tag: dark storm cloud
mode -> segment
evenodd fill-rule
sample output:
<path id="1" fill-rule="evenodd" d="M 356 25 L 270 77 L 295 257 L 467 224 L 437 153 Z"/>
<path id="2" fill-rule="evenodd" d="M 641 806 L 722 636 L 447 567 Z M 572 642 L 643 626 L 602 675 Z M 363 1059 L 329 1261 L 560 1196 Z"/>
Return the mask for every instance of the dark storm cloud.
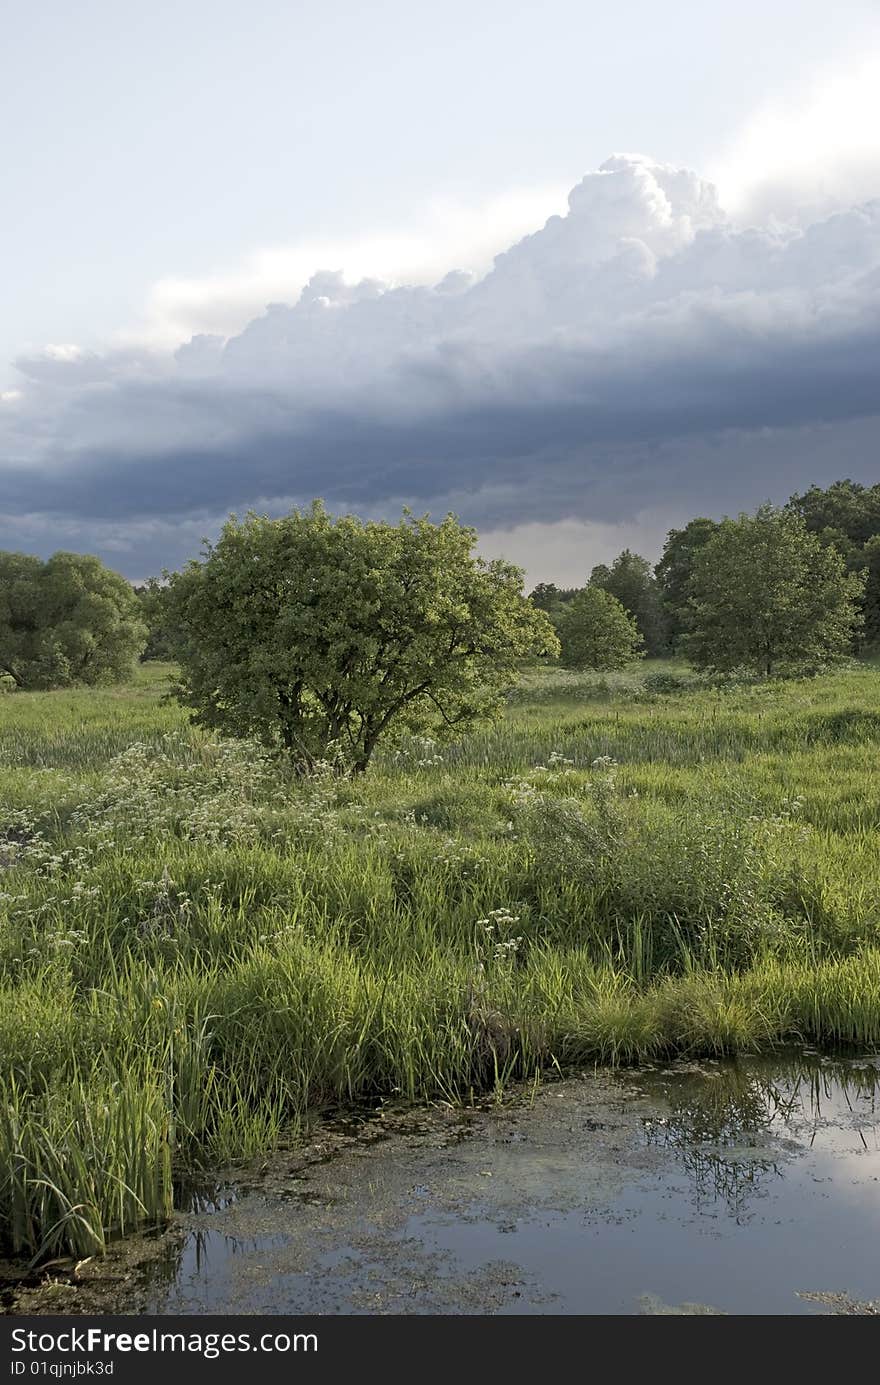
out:
<path id="1" fill-rule="evenodd" d="M 635 160 L 615 159 L 573 190 L 569 213 L 509 250 L 483 282 L 384 292 L 373 283 L 347 287 L 338 275 L 317 275 L 295 308 L 275 307 L 225 346 L 199 339 L 172 361 L 134 355 L 34 360 L 24 364 L 33 387 L 0 414 L 0 543 L 26 514 L 49 535 L 53 525 L 115 536 L 119 552 L 154 542 L 161 562 L 174 528 L 252 505 L 271 510 L 321 495 L 329 502 L 373 512 L 401 502 L 438 511 L 451 506 L 471 522 L 495 527 L 568 516 L 617 521 L 653 507 L 739 508 L 841 474 L 841 455 L 867 480 L 880 470 L 880 208 L 876 204 L 836 215 L 803 232 L 729 227 L 710 187 L 692 175 Z"/>
<path id="2" fill-rule="evenodd" d="M 135 440 L 0 472 L 0 509 L 120 520 L 241 507 L 258 498 L 323 495 L 326 499 L 373 502 L 404 495 L 418 502 L 450 492 L 475 493 L 490 487 L 515 485 L 521 491 L 521 511 L 551 520 L 561 504 L 568 513 L 596 514 L 595 499 L 587 484 L 619 464 L 625 482 L 628 456 L 640 458 L 633 464 L 643 501 L 666 496 L 670 477 L 653 465 L 645 447 L 725 430 L 779 429 L 869 416 L 880 410 L 880 329 L 843 340 L 756 348 L 751 359 L 693 356 L 656 362 L 573 360 L 560 351 L 543 353 L 539 368 L 565 380 L 567 387 L 557 398 L 530 399 L 522 393 L 481 403 L 453 400 L 430 418 L 382 418 L 324 409 L 298 415 L 256 390 L 240 409 L 252 422 L 240 435 L 217 443 L 138 450 Z M 624 488 L 603 498 L 600 517 L 616 519 L 628 511 L 630 499 Z M 131 417 L 153 405 L 141 389 L 129 403 Z M 197 396 L 206 415 L 215 407 L 212 389 Z M 744 481 L 749 473 L 748 454 L 743 452 Z M 228 395 L 215 401 L 228 407 Z"/>

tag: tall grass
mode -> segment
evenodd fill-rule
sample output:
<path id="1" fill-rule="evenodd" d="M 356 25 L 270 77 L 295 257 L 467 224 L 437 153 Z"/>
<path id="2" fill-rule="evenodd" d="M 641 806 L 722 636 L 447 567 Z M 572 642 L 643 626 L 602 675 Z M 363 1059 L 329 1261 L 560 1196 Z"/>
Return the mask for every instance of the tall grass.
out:
<path id="1" fill-rule="evenodd" d="M 632 1062 L 658 1054 L 750 1051 L 800 1037 L 818 1043 L 876 1044 L 880 1039 L 880 805 L 875 789 L 878 671 L 859 667 L 808 682 L 707 687 L 670 666 L 600 681 L 547 672 L 529 675 L 502 724 L 444 752 L 417 740 L 390 748 L 359 784 L 321 777 L 299 783 L 256 747 L 221 743 L 190 728 L 180 710 L 160 699 L 169 670 L 148 665 L 132 689 L 6 696 L 0 702 L 0 1231 L 6 1251 L 33 1259 L 101 1251 L 109 1237 L 169 1215 L 176 1172 L 246 1157 L 293 1136 L 322 1110 L 386 1098 L 461 1101 L 558 1062 Z"/>

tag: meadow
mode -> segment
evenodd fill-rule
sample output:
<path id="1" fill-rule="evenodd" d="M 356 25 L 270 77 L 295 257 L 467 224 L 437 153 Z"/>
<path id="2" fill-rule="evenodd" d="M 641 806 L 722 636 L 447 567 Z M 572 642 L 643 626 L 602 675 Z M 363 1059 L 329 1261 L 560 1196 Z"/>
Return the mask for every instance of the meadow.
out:
<path id="1" fill-rule="evenodd" d="M 864 662 L 814 679 L 708 685 L 678 666 L 653 660 L 631 672 L 603 677 L 534 669 L 511 698 L 504 720 L 446 748 L 416 738 L 383 750 L 366 776 L 352 782 L 322 771 L 300 780 L 253 744 L 219 740 L 190 726 L 183 710 L 163 699 L 171 668 L 147 663 L 127 688 L 0 695 L 0 1245 L 6 1254 L 38 1261 L 100 1252 L 110 1238 L 169 1215 L 180 1176 L 253 1156 L 297 1135 L 325 1112 L 387 1100 L 463 1102 L 567 1065 L 630 1063 L 673 1053 L 701 1055 L 763 1050 L 795 1039 L 827 1046 L 880 1043 L 880 669 Z"/>

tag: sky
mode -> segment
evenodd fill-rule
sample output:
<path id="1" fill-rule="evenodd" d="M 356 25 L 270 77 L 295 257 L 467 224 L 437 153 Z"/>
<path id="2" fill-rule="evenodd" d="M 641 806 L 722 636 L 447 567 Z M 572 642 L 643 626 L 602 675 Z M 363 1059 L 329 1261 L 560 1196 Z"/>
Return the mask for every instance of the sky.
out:
<path id="1" fill-rule="evenodd" d="M 481 551 L 523 563 L 529 579 L 577 584 L 626 545 L 656 560 L 666 532 L 695 514 L 734 513 L 843 476 L 880 481 L 880 3 L 744 0 L 737 6 L 550 0 L 529 8 L 500 3 L 270 3 L 266 0 L 96 0 L 17 7 L 1 0 L 0 119 L 6 136 L 0 223 L 0 546 L 47 554 L 59 548 L 95 552 L 134 581 L 187 560 L 234 509 L 279 513 L 320 494 L 333 510 L 394 519 L 405 505 L 438 518 L 451 509 L 479 529 Z"/>

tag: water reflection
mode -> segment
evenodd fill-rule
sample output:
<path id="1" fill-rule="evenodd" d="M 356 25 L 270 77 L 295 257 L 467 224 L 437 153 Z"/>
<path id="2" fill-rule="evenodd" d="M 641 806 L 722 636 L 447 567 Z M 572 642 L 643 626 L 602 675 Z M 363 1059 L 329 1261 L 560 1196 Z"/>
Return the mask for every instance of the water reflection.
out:
<path id="1" fill-rule="evenodd" d="M 750 1059 L 702 1064 L 678 1064 L 638 1080 L 652 1099 L 663 1098 L 658 1111 L 642 1118 L 647 1144 L 671 1151 L 690 1178 L 695 1208 L 721 1200 L 738 1223 L 754 1214 L 754 1200 L 766 1196 L 770 1184 L 784 1176 L 786 1162 L 823 1137 L 839 1153 L 870 1149 L 865 1130 L 875 1131 L 879 1058 L 871 1057 L 831 1059 L 803 1052 L 770 1059 Z"/>
<path id="2" fill-rule="evenodd" d="M 235 1190 L 212 1181 L 189 1188 L 181 1232 L 161 1238 L 161 1257 L 146 1270 L 140 1288 L 151 1313 L 259 1312 L 385 1313 L 807 1313 L 856 1310 L 880 1294 L 880 1200 L 880 1132 L 877 1109 L 880 1055 L 828 1058 L 802 1050 L 760 1059 L 678 1062 L 599 1083 L 608 1096 L 597 1098 L 589 1081 L 564 1083 L 496 1127 L 482 1118 L 466 1139 L 446 1130 L 442 1144 L 413 1132 L 385 1144 L 353 1137 L 349 1154 L 316 1162 L 304 1187 L 286 1174 L 283 1187 L 254 1180 Z"/>
<path id="3" fill-rule="evenodd" d="M 167 1236 L 160 1256 L 144 1267 L 143 1280 L 153 1291 L 174 1287 L 185 1292 L 187 1287 L 199 1285 L 201 1294 L 210 1293 L 209 1283 L 212 1276 L 237 1259 L 246 1259 L 261 1251 L 271 1251 L 284 1245 L 288 1237 L 282 1233 L 259 1236 L 238 1237 L 229 1235 L 215 1229 L 193 1229 L 183 1236 Z"/>

